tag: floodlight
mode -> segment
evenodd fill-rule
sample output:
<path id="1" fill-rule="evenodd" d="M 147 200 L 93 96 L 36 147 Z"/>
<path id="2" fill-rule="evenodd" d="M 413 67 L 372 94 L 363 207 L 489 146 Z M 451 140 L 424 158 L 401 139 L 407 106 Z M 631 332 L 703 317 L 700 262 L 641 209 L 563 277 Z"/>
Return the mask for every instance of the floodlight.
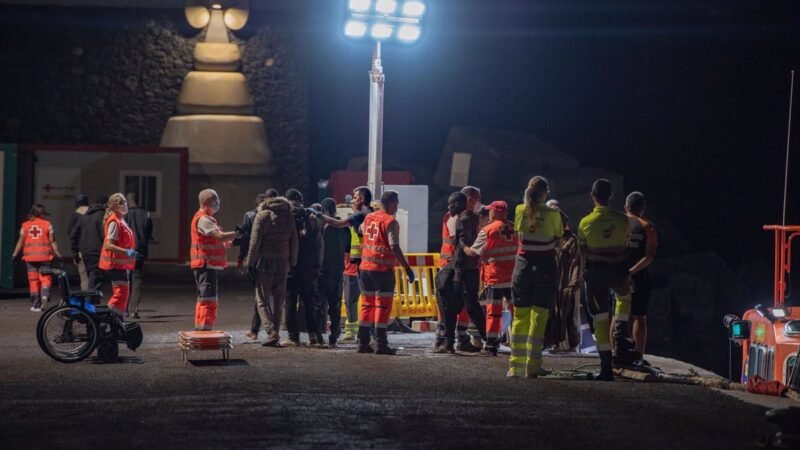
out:
<path id="1" fill-rule="evenodd" d="M 365 12 L 369 10 L 371 6 L 371 0 L 349 0 L 349 10 L 357 12 Z"/>
<path id="2" fill-rule="evenodd" d="M 785 318 L 787 315 L 787 311 L 783 308 L 773 308 L 772 311 L 772 315 L 776 318 Z"/>
<path id="3" fill-rule="evenodd" d="M 366 34 L 367 30 L 367 24 L 364 22 L 352 20 L 349 20 L 346 24 L 344 31 L 345 35 L 349 37 L 357 38 L 361 38 Z"/>
<path id="4" fill-rule="evenodd" d="M 402 25 L 398 30 L 397 35 L 397 39 L 401 41 L 410 43 L 415 41 L 419 38 L 421 34 L 421 30 L 419 26 L 413 25 Z"/>
<path id="5" fill-rule="evenodd" d="M 375 7 L 376 11 L 379 13 L 387 15 L 394 13 L 397 7 L 397 0 L 377 0 Z"/>
<path id="6" fill-rule="evenodd" d="M 210 6 L 213 8 L 211 9 L 220 10 L 222 9 L 222 5 L 219 3 L 214 3 Z"/>
<path id="7" fill-rule="evenodd" d="M 420 17 L 424 14 L 426 7 L 425 3 L 421 1 L 417 0 L 406 1 L 403 5 L 402 12 L 404 16 L 413 17 Z"/>
<path id="8" fill-rule="evenodd" d="M 389 38 L 393 34 L 393 29 L 391 25 L 384 23 L 375 23 L 372 27 L 371 32 L 371 36 L 375 39 L 380 40 Z"/>

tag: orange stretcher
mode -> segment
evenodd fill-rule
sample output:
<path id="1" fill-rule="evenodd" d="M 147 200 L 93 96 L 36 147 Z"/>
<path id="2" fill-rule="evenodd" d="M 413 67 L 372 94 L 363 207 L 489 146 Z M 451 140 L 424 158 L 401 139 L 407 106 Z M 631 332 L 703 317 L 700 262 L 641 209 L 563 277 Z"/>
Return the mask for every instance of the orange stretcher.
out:
<path id="1" fill-rule="evenodd" d="M 230 358 L 230 352 L 233 348 L 232 339 L 231 335 L 223 331 L 182 331 L 178 333 L 178 342 L 184 364 L 188 362 L 188 353 L 192 351 L 222 350 L 222 359 L 228 361 Z"/>

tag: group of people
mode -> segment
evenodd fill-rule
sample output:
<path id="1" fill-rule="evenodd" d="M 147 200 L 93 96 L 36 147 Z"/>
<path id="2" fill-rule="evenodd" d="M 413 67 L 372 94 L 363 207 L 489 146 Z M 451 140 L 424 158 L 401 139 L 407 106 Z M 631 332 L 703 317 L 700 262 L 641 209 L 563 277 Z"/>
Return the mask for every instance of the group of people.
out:
<path id="1" fill-rule="evenodd" d="M 346 218 L 337 217 L 335 200 L 328 198 L 307 208 L 300 192 L 290 188 L 282 197 L 274 188 L 256 197 L 256 209 L 245 213 L 242 225 L 232 232 L 223 232 L 213 217 L 220 208 L 220 198 L 214 190 L 206 189 L 199 194 L 199 208 L 191 224 L 191 263 L 198 289 L 195 325 L 196 330 L 209 330 L 214 327 L 218 300 L 216 271 L 223 269 L 226 246 L 239 245 L 238 269 L 253 279 L 255 290 L 255 309 L 251 329 L 246 336 L 256 340 L 262 325 L 267 336 L 262 345 L 269 347 L 299 346 L 303 321 L 310 346 L 336 347 L 341 334 L 341 295 L 346 292 L 346 321 L 343 341 L 358 341 L 358 351 L 363 353 L 394 354 L 395 350 L 388 345 L 387 329 L 392 309 L 395 284 L 395 266 L 401 265 L 412 283 L 415 275 L 401 251 L 399 224 L 394 217 L 399 205 L 398 192 L 388 191 L 381 196 L 379 210 L 373 210 L 371 192 L 365 186 L 355 189 L 352 204 L 353 213 Z M 285 314 L 288 338 L 281 340 L 279 334 Z M 330 321 L 330 332 L 325 343 L 328 317 Z"/>
<path id="2" fill-rule="evenodd" d="M 82 291 L 101 291 L 103 280 L 108 279 L 112 286 L 112 295 L 108 303 L 109 309 L 123 316 L 131 314 L 138 319 L 144 263 L 148 253 L 148 244 L 152 237 L 153 225 L 149 213 L 137 205 L 137 195 L 116 193 L 108 197 L 99 197 L 94 205 L 89 205 L 88 197 L 82 194 L 75 197 L 75 209 L 68 222 L 68 230 L 74 262 L 78 269 Z M 54 259 L 62 259 L 56 239 L 53 225 L 47 218 L 48 214 L 43 204 L 34 204 L 31 209 L 28 218 L 22 225 L 17 243 L 12 254 L 15 261 L 20 257 L 26 266 L 31 304 L 31 311 L 38 312 L 47 307 L 52 283 L 52 277 L 49 270 Z M 133 298 L 132 304 L 128 306 L 128 298 Z"/>
<path id="3" fill-rule="evenodd" d="M 507 376 L 536 378 L 550 373 L 541 366 L 544 345 L 575 350 L 579 338 L 575 320 L 582 297 L 590 315 L 601 366 L 597 380 L 612 380 L 613 364 L 645 364 L 646 318 L 652 281 L 648 270 L 658 244 L 655 229 L 644 217 L 646 206 L 644 195 L 636 191 L 626 197 L 624 213 L 608 207 L 614 191 L 607 179 L 596 179 L 590 192 L 595 208 L 573 228 L 555 200 L 548 200 L 549 186 L 545 177 L 532 177 L 510 222 L 507 202 L 498 200 L 482 207 L 480 189 L 470 186 L 450 195 L 442 222 L 442 244 L 435 283 L 440 317 L 434 348 L 435 353 L 478 352 L 497 356 L 503 334 L 502 319 L 506 306 L 513 316 L 508 338 L 511 349 Z M 245 214 L 242 225 L 226 233 L 213 217 L 221 208 L 220 196 L 210 188 L 199 192 L 199 208 L 191 222 L 190 263 L 197 289 L 195 330 L 212 330 L 216 322 L 218 305 L 218 272 L 228 266 L 226 254 L 231 245 L 239 246 L 238 270 L 252 278 L 255 290 L 255 303 L 249 339 L 257 340 L 262 326 L 267 336 L 262 345 L 269 347 L 299 346 L 303 321 L 310 346 L 336 347 L 338 341 L 356 341 L 359 353 L 396 354 L 387 337 L 395 289 L 395 267 L 402 267 L 408 284 L 416 278 L 400 247 L 400 226 L 395 217 L 400 201 L 397 191 L 384 191 L 375 210 L 369 188 L 355 188 L 348 217 L 337 217 L 337 203 L 330 198 L 306 208 L 301 192 L 290 188 L 282 197 L 274 188 L 256 197 L 256 207 Z M 137 207 L 135 195 L 118 193 L 89 207 L 87 197 L 78 195 L 69 233 L 76 265 L 80 266 L 82 289 L 98 289 L 103 274 L 110 278 L 113 290 L 108 308 L 122 315 L 131 309 L 138 318 L 138 297 L 129 307 L 130 287 L 140 293 L 141 272 L 153 226 L 145 210 Z M 22 257 L 27 266 L 33 311 L 40 311 L 47 303 L 51 281 L 45 270 L 54 258 L 61 258 L 45 208 L 37 203 L 22 227 L 13 255 Z M 341 327 L 341 298 L 345 298 L 346 322 Z M 284 314 L 289 337 L 279 339 Z M 466 331 L 472 322 L 480 336 L 471 338 Z M 328 318 L 331 330 L 325 343 Z"/>
<path id="4" fill-rule="evenodd" d="M 645 219 L 645 197 L 638 191 L 626 196 L 625 213 L 609 208 L 613 192 L 611 183 L 605 179 L 597 179 L 590 190 L 595 209 L 580 221 L 575 231 L 555 200 L 548 201 L 549 185 L 545 178 L 536 175 L 529 181 L 522 204 L 516 206 L 513 223 L 507 219 L 509 206 L 503 201 L 495 201 L 482 209 L 480 189 L 470 186 L 448 196 L 448 211 L 442 219 L 442 244 L 437 284 L 437 298 L 441 317 L 434 352 L 455 353 L 457 342 L 459 351 L 496 355 L 500 342 L 503 305 L 505 301 L 513 316 L 509 337 L 511 352 L 507 376 L 535 378 L 550 374 L 542 365 L 543 348 L 549 333 L 551 345 L 566 341 L 574 349 L 574 326 L 581 290 L 585 289 L 585 303 L 590 313 L 602 370 L 593 375 L 596 380 L 613 380 L 612 366 L 648 364 L 642 359 L 646 338 L 646 317 L 652 283 L 648 268 L 655 255 L 657 237 L 654 226 Z M 477 327 L 483 347 L 474 345 L 466 331 L 470 321 Z M 481 211 L 487 211 L 486 222 L 482 223 Z"/>

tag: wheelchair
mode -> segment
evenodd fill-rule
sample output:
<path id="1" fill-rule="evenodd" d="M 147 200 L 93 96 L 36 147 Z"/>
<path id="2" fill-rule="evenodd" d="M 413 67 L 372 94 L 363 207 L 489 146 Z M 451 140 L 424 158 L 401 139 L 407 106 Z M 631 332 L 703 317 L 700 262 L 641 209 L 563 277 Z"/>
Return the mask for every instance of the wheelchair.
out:
<path id="1" fill-rule="evenodd" d="M 37 338 L 39 346 L 49 356 L 60 363 L 73 363 L 81 361 L 97 350 L 97 355 L 103 362 L 117 362 L 119 358 L 119 343 L 124 342 L 129 349 L 134 351 L 141 345 L 143 338 L 141 327 L 136 323 L 125 323 L 119 315 L 106 307 L 98 305 L 104 299 L 101 291 L 85 291 L 71 292 L 66 272 L 57 268 L 42 272 L 57 278 L 61 297 L 60 303 L 50 308 L 42 314 L 37 325 Z"/>

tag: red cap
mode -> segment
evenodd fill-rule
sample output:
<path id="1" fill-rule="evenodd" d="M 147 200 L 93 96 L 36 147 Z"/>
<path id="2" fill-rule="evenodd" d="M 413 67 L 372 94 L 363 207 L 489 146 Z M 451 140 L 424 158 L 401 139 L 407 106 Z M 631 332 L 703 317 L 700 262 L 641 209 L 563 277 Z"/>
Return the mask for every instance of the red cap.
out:
<path id="1" fill-rule="evenodd" d="M 507 212 L 508 206 L 507 208 L 507 203 L 504 201 L 493 201 L 487 208 L 487 210 L 493 210 L 501 212 Z"/>

